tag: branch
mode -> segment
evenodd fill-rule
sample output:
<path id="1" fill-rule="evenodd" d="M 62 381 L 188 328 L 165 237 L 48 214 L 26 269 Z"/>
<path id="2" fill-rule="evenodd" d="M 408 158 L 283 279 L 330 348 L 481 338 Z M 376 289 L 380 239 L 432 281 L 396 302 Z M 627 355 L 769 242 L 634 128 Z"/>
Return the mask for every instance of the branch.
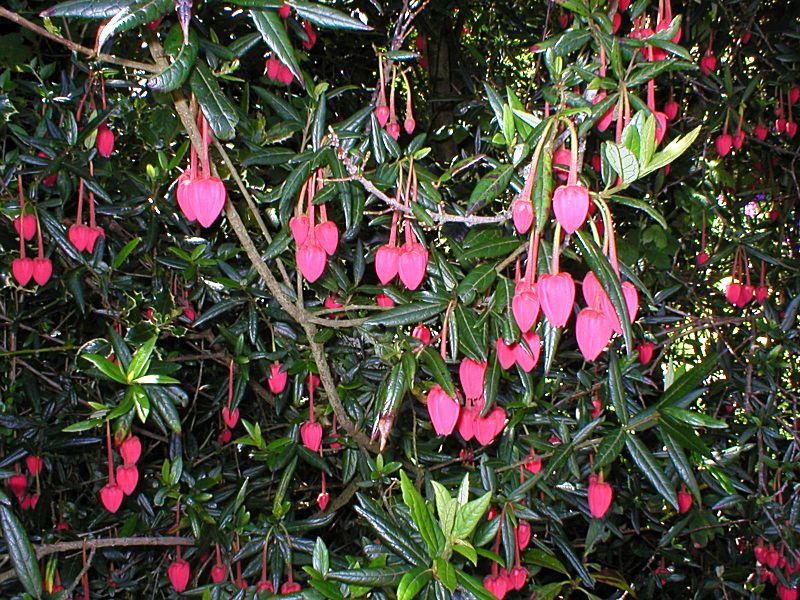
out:
<path id="1" fill-rule="evenodd" d="M 240 190 L 264 237 L 268 244 L 272 242 L 272 237 L 257 208 L 239 173 L 221 143 L 214 136 L 213 141 L 214 145 L 230 172 Z M 290 286 L 290 280 L 282 261 L 278 258 L 276 261 L 278 268 L 287 286 Z"/>
<path id="2" fill-rule="evenodd" d="M 360 167 L 354 163 L 340 143 L 338 136 L 331 127 L 329 131 L 330 145 L 337 151 L 337 156 L 344 166 L 350 176 L 350 180 L 355 181 L 362 185 L 366 191 L 385 203 L 391 208 L 409 215 L 413 213 L 412 209 L 399 202 L 383 192 L 361 173 Z M 440 207 L 438 214 L 427 211 L 433 221 L 441 224 L 450 222 L 461 223 L 468 225 L 493 224 L 503 223 L 511 219 L 510 211 L 506 211 L 494 216 L 455 215 L 444 213 Z"/>
<path id="3" fill-rule="evenodd" d="M 57 34 L 53 33 L 42 27 L 26 19 L 13 11 L 0 7 L 0 15 L 13 22 L 50 40 L 60 44 L 75 52 L 83 54 L 100 61 L 153 73 L 160 73 L 163 69 L 163 67 L 141 62 L 115 57 L 117 56 L 101 53 L 97 53 L 92 49 L 84 46 Z"/>
<path id="4" fill-rule="evenodd" d="M 38 559 L 54 554 L 81 550 L 85 547 L 92 550 L 106 548 L 152 547 L 163 546 L 192 546 L 196 543 L 194 538 L 173 536 L 163 537 L 137 537 L 90 539 L 68 542 L 62 542 L 33 546 Z M 15 571 L 7 571 L 0 574 L 0 583 L 17 576 Z M 0 555 L 3 560 L 8 555 Z"/>
<path id="5" fill-rule="evenodd" d="M 301 307 L 296 306 L 285 292 L 261 256 L 245 225 L 230 199 L 225 205 L 225 213 L 231 226 L 245 251 L 251 263 L 272 295 L 276 298 L 282 309 L 301 326 L 307 338 L 310 350 L 318 369 L 321 381 L 338 421 L 349 435 L 364 450 L 376 450 L 376 447 L 370 440 L 356 425 L 350 418 L 342 404 L 329 366 L 325 357 L 324 346 L 316 341 L 318 330 L 313 317 Z M 176 90 L 173 94 L 173 102 L 183 126 L 195 148 L 201 153 L 203 146 L 203 142 L 190 108 L 181 92 Z M 162 46 L 156 41 L 152 41 L 150 45 L 151 54 L 158 64 L 165 63 Z M 325 320 L 326 325 L 331 325 Z"/>

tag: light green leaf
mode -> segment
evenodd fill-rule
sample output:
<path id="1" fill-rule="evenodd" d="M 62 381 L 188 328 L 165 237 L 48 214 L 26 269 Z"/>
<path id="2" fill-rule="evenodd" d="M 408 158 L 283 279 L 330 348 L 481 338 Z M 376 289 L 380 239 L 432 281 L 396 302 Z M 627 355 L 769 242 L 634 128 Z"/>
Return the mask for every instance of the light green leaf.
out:
<path id="1" fill-rule="evenodd" d="M 457 514 L 453 531 L 453 537 L 465 540 L 469 538 L 488 509 L 492 496 L 491 492 L 486 492 L 484 495 L 460 507 Z"/>
<path id="2" fill-rule="evenodd" d="M 112 269 L 118 269 L 124 262 L 131 253 L 139 244 L 143 239 L 140 237 L 136 237 L 127 243 L 117 254 L 114 258 L 112 265 Z"/>
<path id="3" fill-rule="evenodd" d="M 148 375 L 144 375 L 133 380 L 133 383 L 144 385 L 157 385 L 180 384 L 179 380 L 169 376 L 161 374 L 152 374 Z"/>
<path id="4" fill-rule="evenodd" d="M 453 547 L 453 550 L 468 559 L 475 566 L 477 566 L 478 556 L 477 552 L 473 545 L 463 540 L 455 540 Z"/>
<path id="5" fill-rule="evenodd" d="M 457 584 L 455 569 L 450 563 L 442 558 L 438 556 L 434 558 L 434 567 L 437 578 L 445 587 L 451 593 L 455 591 Z"/>
<path id="6" fill-rule="evenodd" d="M 630 183 L 636 180 L 640 175 L 640 169 L 639 164 L 633 152 L 625 146 L 608 141 L 603 144 L 603 152 L 610 165 L 616 174 L 621 178 L 624 183 Z"/>
<path id="7" fill-rule="evenodd" d="M 430 569 L 425 567 L 415 567 L 406 573 L 401 579 L 397 589 L 397 600 L 413 600 L 422 589 L 432 579 L 432 573 Z"/>
<path id="8" fill-rule="evenodd" d="M 687 134 L 673 140 L 661 151 L 654 154 L 651 160 L 640 172 L 640 176 L 644 176 L 656 170 L 664 167 L 672 162 L 686 151 L 692 144 L 700 133 L 702 126 L 698 125 L 697 127 Z"/>
<path id="9" fill-rule="evenodd" d="M 106 358 L 99 355 L 89 353 L 79 354 L 79 357 L 86 360 L 96 367 L 105 377 L 122 384 L 127 384 L 128 382 L 120 367 Z"/>
<path id="10" fill-rule="evenodd" d="M 430 556 L 435 556 L 439 553 L 445 542 L 444 537 L 438 525 L 433 521 L 431 509 L 424 499 L 404 472 L 400 471 L 401 488 L 403 501 L 409 508 L 413 520 L 419 530 L 424 542 L 428 548 Z"/>
<path id="11" fill-rule="evenodd" d="M 152 336 L 135 352 L 129 365 L 127 372 L 127 381 L 130 382 L 138 378 L 147 373 L 150 363 L 152 354 L 154 350 L 157 340 L 157 336 Z"/>

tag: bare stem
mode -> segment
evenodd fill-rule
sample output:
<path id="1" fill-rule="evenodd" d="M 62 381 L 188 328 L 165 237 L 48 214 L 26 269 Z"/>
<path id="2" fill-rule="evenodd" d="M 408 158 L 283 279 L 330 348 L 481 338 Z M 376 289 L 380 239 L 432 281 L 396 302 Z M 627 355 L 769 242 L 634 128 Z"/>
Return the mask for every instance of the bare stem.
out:
<path id="1" fill-rule="evenodd" d="M 15 12 L 5 8 L 0 7 L 0 17 L 3 17 L 39 35 L 62 45 L 75 52 L 83 54 L 100 61 L 153 73 L 159 73 L 163 70 L 163 66 L 158 66 L 151 64 L 120 58 L 112 55 L 101 53 L 97 53 L 92 49 L 84 46 L 57 34 L 53 33 L 42 27 L 26 19 Z"/>

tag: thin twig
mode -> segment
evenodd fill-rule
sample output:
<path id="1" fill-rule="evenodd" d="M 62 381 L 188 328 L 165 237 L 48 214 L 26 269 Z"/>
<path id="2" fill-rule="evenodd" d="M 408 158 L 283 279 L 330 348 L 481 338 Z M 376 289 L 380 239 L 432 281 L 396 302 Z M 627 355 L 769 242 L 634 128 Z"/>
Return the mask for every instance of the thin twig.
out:
<path id="1" fill-rule="evenodd" d="M 65 595 L 69 599 L 72 595 L 75 589 L 89 570 L 91 566 L 96 551 L 96 547 L 92 547 L 81 570 L 74 579 L 71 585 L 66 588 Z M 88 540 L 84 540 L 85 545 L 88 547 Z"/>
<path id="2" fill-rule="evenodd" d="M 344 166 L 350 176 L 350 180 L 358 182 L 368 192 L 386 204 L 393 209 L 409 215 L 413 214 L 413 210 L 381 191 L 367 178 L 362 173 L 360 167 L 356 165 L 348 155 L 347 151 L 340 143 L 338 137 L 331 127 L 329 131 L 330 146 L 337 150 L 337 156 Z M 507 222 L 511 217 L 510 211 L 504 211 L 494 216 L 454 215 L 443 212 L 440 207 L 439 212 L 427 211 L 432 220 L 437 223 L 462 223 L 468 225 L 497 224 Z"/>
<path id="3" fill-rule="evenodd" d="M 65 46 L 72 51 L 80 53 L 103 62 L 109 63 L 153 73 L 160 73 L 163 69 L 163 67 L 141 62 L 115 57 L 117 56 L 101 53 L 97 53 L 92 49 L 75 42 L 57 34 L 53 33 L 42 27 L 26 19 L 13 11 L 0 7 L 0 17 L 4 17 L 9 20 L 46 38 Z"/>
<path id="4" fill-rule="evenodd" d="M 137 537 L 115 538 L 91 539 L 34 546 L 35 553 L 38 559 L 54 554 L 82 550 L 84 546 L 91 549 L 145 547 L 168 546 L 192 546 L 196 543 L 194 538 L 173 536 L 165 536 L 163 537 Z M 16 577 L 16 571 L 7 571 L 0 574 L 0 583 Z M 5 559 L 8 555 L 2 554 L 0 559 Z"/>

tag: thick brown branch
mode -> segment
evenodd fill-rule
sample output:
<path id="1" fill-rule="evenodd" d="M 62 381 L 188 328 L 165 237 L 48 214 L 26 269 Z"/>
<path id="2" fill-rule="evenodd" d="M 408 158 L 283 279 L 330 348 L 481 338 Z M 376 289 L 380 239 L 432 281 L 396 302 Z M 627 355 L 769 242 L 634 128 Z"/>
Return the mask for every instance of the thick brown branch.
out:
<path id="1" fill-rule="evenodd" d="M 153 73 L 158 73 L 162 71 L 163 67 L 141 62 L 126 59 L 103 53 L 97 53 L 92 49 L 72 41 L 59 35 L 52 33 L 46 29 L 26 19 L 13 11 L 0 7 L 0 16 L 4 17 L 9 20 L 39 35 L 62 45 L 75 52 L 83 54 L 100 61 Z"/>

